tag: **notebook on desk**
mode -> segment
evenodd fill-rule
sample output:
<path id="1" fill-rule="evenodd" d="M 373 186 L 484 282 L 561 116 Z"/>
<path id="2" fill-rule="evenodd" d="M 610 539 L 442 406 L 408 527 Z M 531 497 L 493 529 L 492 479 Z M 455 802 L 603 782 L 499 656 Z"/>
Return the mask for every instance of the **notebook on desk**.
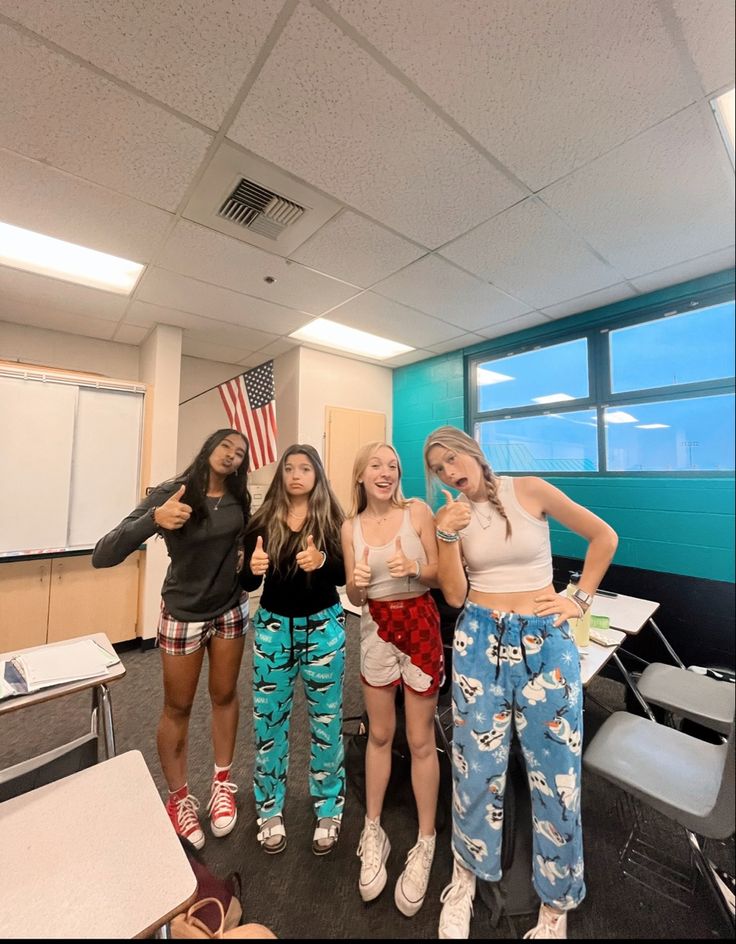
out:
<path id="1" fill-rule="evenodd" d="M 117 655 L 109 652 L 90 639 L 83 639 L 63 645 L 43 646 L 30 650 L 0 664 L 0 699 L 27 694 L 46 688 L 67 683 L 106 675 L 109 667 L 119 662 Z"/>

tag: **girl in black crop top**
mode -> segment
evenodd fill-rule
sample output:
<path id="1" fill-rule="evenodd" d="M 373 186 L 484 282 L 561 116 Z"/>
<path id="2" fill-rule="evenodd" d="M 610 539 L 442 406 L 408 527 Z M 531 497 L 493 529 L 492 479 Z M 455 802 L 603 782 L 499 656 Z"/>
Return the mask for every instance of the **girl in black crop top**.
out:
<path id="1" fill-rule="evenodd" d="M 245 564 L 240 578 L 244 589 L 254 590 L 265 580 L 259 607 L 254 617 L 253 698 L 255 748 L 254 789 L 259 829 L 257 837 L 265 852 L 275 854 L 285 849 L 286 837 L 283 819 L 288 763 L 288 733 L 296 677 L 301 676 L 307 695 L 311 737 L 310 788 L 317 822 L 311 847 L 316 856 L 331 852 L 337 841 L 345 797 L 345 780 L 342 735 L 342 708 L 345 655 L 344 615 L 336 586 L 346 583 L 339 532 L 344 515 L 329 485 L 319 455 L 311 445 L 293 444 L 283 454 L 263 503 L 251 522 L 244 540 Z"/>

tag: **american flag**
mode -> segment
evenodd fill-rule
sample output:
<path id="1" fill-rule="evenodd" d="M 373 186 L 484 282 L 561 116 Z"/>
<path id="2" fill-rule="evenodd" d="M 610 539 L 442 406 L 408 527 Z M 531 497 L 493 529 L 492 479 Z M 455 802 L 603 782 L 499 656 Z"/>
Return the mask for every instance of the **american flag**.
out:
<path id="1" fill-rule="evenodd" d="M 273 361 L 268 361 L 220 385 L 218 389 L 231 426 L 246 435 L 250 445 L 250 472 L 277 459 L 276 437 L 277 433 L 273 368 Z"/>

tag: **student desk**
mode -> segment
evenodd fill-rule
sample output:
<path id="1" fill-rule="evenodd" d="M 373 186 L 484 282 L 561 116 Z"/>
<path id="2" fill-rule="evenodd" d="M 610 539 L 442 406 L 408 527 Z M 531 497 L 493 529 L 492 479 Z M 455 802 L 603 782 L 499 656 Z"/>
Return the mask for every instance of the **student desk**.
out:
<path id="1" fill-rule="evenodd" d="M 611 658 L 617 658 L 616 651 L 625 638 L 625 633 L 621 631 L 609 631 L 612 641 L 612 645 L 604 646 L 592 640 L 588 646 L 578 648 L 581 660 L 581 681 L 584 687 L 594 678 Z"/>
<path id="2" fill-rule="evenodd" d="M 67 938 L 71 939 L 128 938 L 150 936 L 195 899 L 197 882 L 140 751 L 130 751 L 0 804 L 0 846 L 4 863 L 0 917 L 0 938 Z"/>
<path id="3" fill-rule="evenodd" d="M 92 689 L 92 712 L 97 711 L 104 735 L 106 758 L 116 754 L 111 701 L 108 686 L 125 675 L 125 667 L 119 662 L 108 668 L 107 674 L 45 688 L 31 694 L 12 697 L 0 701 L 0 715 L 77 692 Z M 32 651 L 36 649 L 67 645 L 71 642 L 89 638 L 93 640 L 113 655 L 115 654 L 111 644 L 105 634 L 98 633 L 40 647 L 32 647 L 0 654 L 0 661 L 6 661 L 19 654 Z"/>
<path id="4" fill-rule="evenodd" d="M 659 603 L 652 601 L 619 594 L 596 593 L 591 609 L 593 614 L 608 617 L 610 627 L 621 631 L 627 635 L 637 635 L 646 624 L 651 625 L 675 663 L 681 668 L 685 667 L 654 620 L 653 615 L 659 607 Z M 656 720 L 651 710 L 640 694 L 635 682 L 623 663 L 618 653 L 614 651 L 612 658 L 635 697 L 650 720 Z M 621 652 L 626 653 L 626 649 L 622 647 Z M 637 657 L 629 653 L 633 659 Z"/>

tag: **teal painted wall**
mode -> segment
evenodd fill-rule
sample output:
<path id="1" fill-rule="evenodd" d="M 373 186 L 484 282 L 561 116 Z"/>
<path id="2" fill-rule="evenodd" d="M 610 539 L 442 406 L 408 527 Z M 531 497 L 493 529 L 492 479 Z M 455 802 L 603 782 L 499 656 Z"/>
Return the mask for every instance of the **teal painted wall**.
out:
<path id="1" fill-rule="evenodd" d="M 734 478 L 647 478 L 603 475 L 593 478 L 548 477 L 550 482 L 609 522 L 619 534 L 619 545 L 614 562 L 619 565 L 725 581 L 734 582 Z M 424 438 L 436 427 L 447 424 L 465 428 L 464 356 L 497 347 L 501 338 L 490 342 L 394 370 L 393 388 L 393 442 L 402 459 L 404 493 L 408 496 L 425 496 L 426 489 L 422 460 Z M 727 271 L 576 316 L 503 338 L 502 343 L 549 339 L 568 330 L 615 319 L 635 309 L 676 301 L 682 297 L 733 282 L 734 270 Z M 586 542 L 553 522 L 552 531 L 553 554 L 582 558 Z"/>

